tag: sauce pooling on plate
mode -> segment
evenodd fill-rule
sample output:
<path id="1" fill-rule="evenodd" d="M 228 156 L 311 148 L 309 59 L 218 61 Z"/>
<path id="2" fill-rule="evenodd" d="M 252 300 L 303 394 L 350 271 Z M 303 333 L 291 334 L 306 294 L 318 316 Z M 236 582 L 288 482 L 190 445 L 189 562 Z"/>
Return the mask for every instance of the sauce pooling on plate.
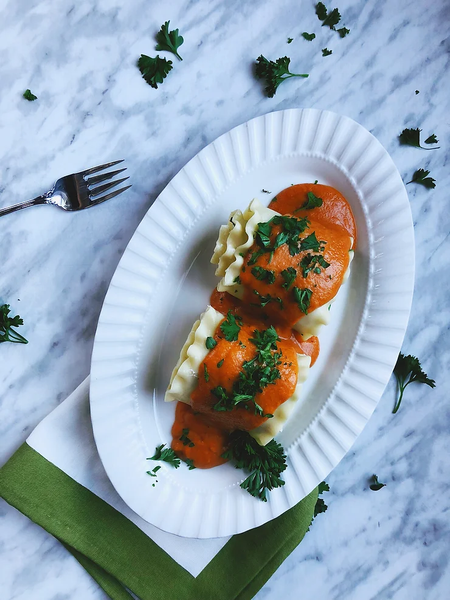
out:
<path id="1" fill-rule="evenodd" d="M 172 433 L 172 449 L 184 460 L 189 459 L 195 467 L 209 468 L 223 463 L 229 434 L 236 430 L 251 431 L 273 418 L 274 411 L 294 395 L 298 380 L 297 354 L 311 356 L 311 366 L 319 355 L 319 342 L 315 335 L 306 339 L 291 328 L 307 315 L 333 300 L 343 281 L 350 262 L 349 252 L 354 248 L 356 237 L 354 217 L 346 199 L 334 188 L 317 184 L 298 184 L 283 190 L 271 201 L 270 208 L 280 214 L 265 223 L 259 223 L 251 246 L 243 257 L 243 265 L 236 282 L 244 288 L 242 299 L 214 289 L 210 305 L 224 316 L 210 340 L 206 357 L 201 362 L 197 375 L 198 383 L 190 395 L 190 405 L 178 401 Z"/>

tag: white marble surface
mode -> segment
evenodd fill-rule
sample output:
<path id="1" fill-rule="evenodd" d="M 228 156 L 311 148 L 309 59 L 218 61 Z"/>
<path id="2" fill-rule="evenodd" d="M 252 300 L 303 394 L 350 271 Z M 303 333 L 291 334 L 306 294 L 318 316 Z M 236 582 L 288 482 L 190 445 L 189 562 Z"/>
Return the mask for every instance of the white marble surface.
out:
<path id="1" fill-rule="evenodd" d="M 111 159 L 125 158 L 133 186 L 126 196 L 84 213 L 70 215 L 52 208 L 35 208 L 0 219 L 0 297 L 24 317 L 29 346 L 0 345 L 0 463 L 4 462 L 42 419 L 87 375 L 96 323 L 109 280 L 136 225 L 166 183 L 203 146 L 238 123 L 271 110 L 298 106 L 330 109 L 352 117 L 374 133 L 391 154 L 406 182 L 417 167 L 429 168 L 438 183 L 435 191 L 408 185 L 415 226 L 417 258 L 416 292 L 404 350 L 419 355 L 428 374 L 437 380 L 436 390 L 412 385 L 397 416 L 391 414 L 395 391 L 392 383 L 356 445 L 329 477 L 328 513 L 319 516 L 307 537 L 257 595 L 258 600 L 289 599 L 447 599 L 450 584 L 449 541 L 450 410 L 447 397 L 449 278 L 441 276 L 448 262 L 449 112 L 450 7 L 446 0 L 342 1 L 337 4 L 351 33 L 344 41 L 319 25 L 312 2 L 210 0 L 161 2 L 104 0 L 58 1 L 0 0 L 0 206 L 20 201 L 45 191 L 58 176 Z M 2 600 L 92 600 L 106 597 L 93 580 L 57 542 L 5 503 L 0 503 L 0 596 Z M 159 90 L 151 89 L 141 78 L 135 63 L 141 52 L 155 55 L 153 35 L 167 18 L 184 34 L 183 63 L 174 60 L 174 69 Z M 273 59 L 288 54 L 292 59 L 292 69 L 310 73 L 310 79 L 284 83 L 273 100 L 264 97 L 250 67 L 260 52 Z M 421 127 L 427 135 L 436 132 L 442 149 L 430 152 L 398 146 L 397 134 L 405 127 Z M 367 479 L 375 471 L 388 486 L 377 493 L 368 490 Z M 20 97 L 28 86 L 39 98 L 31 104 Z M 302 31 L 317 32 L 317 40 L 309 43 L 299 37 Z M 320 50 L 327 46 L 334 52 L 323 59 Z"/>

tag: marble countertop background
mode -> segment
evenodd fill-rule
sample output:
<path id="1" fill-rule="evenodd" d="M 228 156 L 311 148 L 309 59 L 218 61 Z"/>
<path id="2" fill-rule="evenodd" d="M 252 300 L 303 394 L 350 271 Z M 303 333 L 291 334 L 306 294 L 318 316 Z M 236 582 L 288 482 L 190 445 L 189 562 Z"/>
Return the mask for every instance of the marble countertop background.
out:
<path id="1" fill-rule="evenodd" d="M 318 516 L 309 534 L 258 594 L 257 600 L 286 600 L 447 599 L 450 594 L 450 410 L 448 387 L 450 300 L 449 256 L 450 120 L 450 4 L 445 0 L 341 0 L 337 5 L 351 34 L 344 39 L 321 25 L 314 13 L 314 2 L 295 0 L 175 0 L 171 3 L 145 0 L 60 0 L 0 0 L 0 207 L 24 200 L 46 191 L 59 176 L 117 158 L 125 158 L 133 186 L 126 195 L 90 211 L 70 215 L 51 207 L 30 209 L 0 219 L 0 301 L 9 303 L 26 320 L 22 332 L 31 342 L 27 345 L 0 345 L 0 464 L 6 461 L 43 417 L 59 404 L 88 373 L 96 323 L 111 276 L 137 224 L 172 176 L 204 146 L 235 125 L 268 111 L 292 107 L 329 109 L 353 118 L 370 130 L 387 148 L 406 182 L 418 167 L 427 168 L 438 183 L 435 191 L 411 184 L 408 189 L 415 226 L 417 261 L 415 297 L 403 352 L 418 354 L 427 373 L 436 380 L 437 389 L 411 385 L 397 415 L 391 414 L 395 396 L 395 382 L 390 383 L 374 415 L 352 450 L 329 476 L 328 513 Z M 65 548 L 2 500 L 0 504 L 0 599 L 5 600 L 99 600 L 106 597 Z M 186 40 L 165 83 L 156 91 L 142 80 L 135 64 L 141 53 L 156 55 L 154 34 L 168 18 Z M 252 63 L 260 53 L 272 59 L 288 54 L 294 72 L 310 72 L 308 80 L 292 80 L 282 85 L 273 100 L 265 97 L 252 74 Z M 399 145 L 397 136 L 404 127 L 419 127 L 438 136 L 441 149 L 428 152 Z M 368 490 L 368 478 L 375 472 L 388 486 L 377 493 Z M 21 97 L 27 87 L 39 98 L 29 103 Z M 300 38 L 303 30 L 318 34 L 312 43 Z M 332 48 L 333 55 L 323 58 L 321 48 Z"/>

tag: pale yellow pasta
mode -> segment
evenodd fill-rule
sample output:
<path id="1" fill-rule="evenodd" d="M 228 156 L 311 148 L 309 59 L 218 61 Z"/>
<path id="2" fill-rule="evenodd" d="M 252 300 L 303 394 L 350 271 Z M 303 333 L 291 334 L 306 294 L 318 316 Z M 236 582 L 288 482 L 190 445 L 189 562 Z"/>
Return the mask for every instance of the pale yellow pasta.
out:
<path id="1" fill-rule="evenodd" d="M 217 327 L 224 317 L 220 312 L 216 311 L 213 307 L 209 306 L 199 319 L 195 322 L 181 351 L 179 359 L 172 373 L 168 389 L 165 395 L 165 402 L 176 401 L 180 401 L 188 404 L 192 403 L 190 397 L 198 382 L 198 373 L 200 365 L 205 358 L 208 352 L 206 345 L 206 338 L 214 335 Z"/>

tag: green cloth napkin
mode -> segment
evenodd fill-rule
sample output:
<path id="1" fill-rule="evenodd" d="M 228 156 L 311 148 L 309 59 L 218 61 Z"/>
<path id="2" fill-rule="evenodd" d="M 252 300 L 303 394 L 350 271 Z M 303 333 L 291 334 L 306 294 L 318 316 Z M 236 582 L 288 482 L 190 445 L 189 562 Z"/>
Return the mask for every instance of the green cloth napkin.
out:
<path id="1" fill-rule="evenodd" d="M 276 519 L 248 532 L 233 536 L 198 576 L 194 577 L 176 562 L 131 521 L 24 443 L 0 470 L 0 496 L 59 540 L 67 548 L 113 600 L 132 599 L 129 589 L 142 600 L 247 600 L 253 597 L 300 542 L 311 524 L 318 495 L 317 488 L 298 504 Z"/>

